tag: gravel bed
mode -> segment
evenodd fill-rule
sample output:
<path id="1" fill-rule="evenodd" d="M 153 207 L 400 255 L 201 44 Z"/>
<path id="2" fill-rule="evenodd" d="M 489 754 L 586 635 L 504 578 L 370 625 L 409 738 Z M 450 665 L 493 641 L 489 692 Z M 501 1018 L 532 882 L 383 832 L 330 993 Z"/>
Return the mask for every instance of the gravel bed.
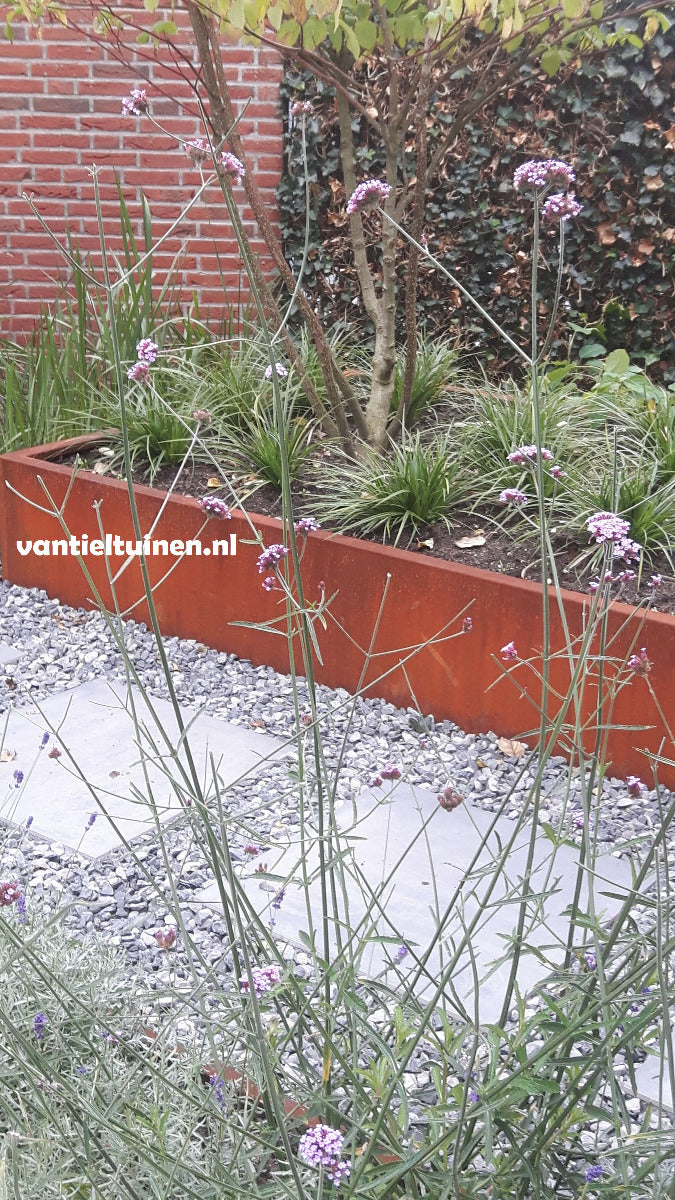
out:
<path id="1" fill-rule="evenodd" d="M 231 982 L 232 961 L 224 948 L 225 921 L 195 897 L 211 878 L 184 818 L 165 829 L 165 859 L 155 839 L 148 836 L 136 843 L 140 867 L 122 847 L 92 861 L 82 849 L 76 851 L 44 840 L 24 829 L 0 828 L 0 869 L 2 877 L 19 876 L 31 896 L 52 907 L 63 901 L 73 903 L 68 922 L 81 936 L 97 929 L 124 952 L 131 979 L 151 975 L 161 1003 L 162 988 L 190 980 L 179 953 L 172 953 L 170 970 L 153 934 L 172 921 L 157 891 L 167 884 L 167 865 L 171 869 L 187 927 L 224 986 Z M 438 723 L 379 700 L 357 700 L 353 706 L 346 691 L 318 688 L 326 760 L 331 766 L 343 753 L 338 795 L 344 801 L 357 794 L 386 763 L 397 764 L 407 782 L 438 792 L 449 785 L 484 810 L 496 811 L 513 780 L 516 788 L 507 815 L 517 816 L 534 773 L 533 755 L 512 759 L 499 748 L 497 734 L 469 735 L 448 720 Z M 124 680 L 123 662 L 102 615 L 66 607 L 37 589 L 27 590 L 0 581 L 0 640 L 27 654 L 6 669 L 0 708 L 21 707 L 94 678 Z M 290 739 L 294 727 L 291 679 L 191 641 L 166 638 L 165 647 L 179 701 L 236 724 Z M 251 840 L 262 847 L 283 828 L 299 828 L 287 759 L 264 765 L 255 778 L 228 790 L 229 811 L 248 814 L 247 821 L 233 837 L 233 859 L 240 864 L 252 861 L 244 846 Z M 669 793 L 646 792 L 639 798 L 631 797 L 623 780 L 604 780 L 596 830 L 601 849 L 625 854 L 627 843 L 644 840 L 659 823 L 659 804 L 668 805 Z M 542 819 L 555 825 L 566 803 L 565 831 L 578 844 L 581 834 L 574 818 L 580 811 L 580 783 L 572 781 L 565 801 L 567 775 L 561 758 L 551 760 L 544 773 Z M 166 698 L 167 692 L 153 635 L 142 624 L 125 624 L 126 645 L 144 686 L 152 696 Z M 412 1064 L 409 1085 L 421 1123 L 428 1096 L 429 1072 Z M 286 948 L 301 973 L 307 956 Z M 305 686 L 300 680 L 301 701 L 309 712 Z M 629 1081 L 616 1069 L 621 1086 Z"/>

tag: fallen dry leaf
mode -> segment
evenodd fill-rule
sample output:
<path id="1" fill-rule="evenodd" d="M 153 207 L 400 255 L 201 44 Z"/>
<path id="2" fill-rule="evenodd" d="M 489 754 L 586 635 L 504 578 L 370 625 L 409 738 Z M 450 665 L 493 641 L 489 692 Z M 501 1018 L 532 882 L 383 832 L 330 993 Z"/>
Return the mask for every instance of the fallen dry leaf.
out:
<path id="1" fill-rule="evenodd" d="M 206 486 L 210 488 L 219 488 L 223 486 L 222 480 L 217 477 L 210 477 L 207 481 Z"/>
<path id="2" fill-rule="evenodd" d="M 486 544 L 486 537 L 481 534 L 471 535 L 465 536 L 456 541 L 455 545 L 460 548 L 469 548 L 482 546 Z"/>
<path id="3" fill-rule="evenodd" d="M 100 475 L 103 475 L 109 472 L 110 468 L 110 464 L 102 461 L 97 461 L 93 467 L 93 472 Z"/>
<path id="4" fill-rule="evenodd" d="M 602 223 L 597 226 L 597 233 L 598 239 L 601 245 L 608 245 L 613 244 L 616 240 L 616 236 L 613 231 L 611 224 L 607 223 Z"/>
<path id="5" fill-rule="evenodd" d="M 16 757 L 16 752 L 7 749 L 3 749 L 0 753 L 0 762 L 8 762 L 14 760 Z"/>
<path id="6" fill-rule="evenodd" d="M 417 542 L 417 550 L 426 549 L 432 550 L 434 547 L 434 538 L 430 538 L 425 540 Z"/>
<path id="7" fill-rule="evenodd" d="M 516 740 L 499 737 L 497 744 L 500 750 L 509 757 L 514 758 L 521 758 L 527 749 L 526 745 Z"/>

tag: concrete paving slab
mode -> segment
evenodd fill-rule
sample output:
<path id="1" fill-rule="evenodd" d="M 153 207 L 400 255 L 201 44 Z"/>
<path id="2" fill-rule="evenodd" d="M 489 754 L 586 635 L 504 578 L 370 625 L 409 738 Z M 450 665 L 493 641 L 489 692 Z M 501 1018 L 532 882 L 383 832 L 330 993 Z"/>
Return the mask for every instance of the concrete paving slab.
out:
<path id="1" fill-rule="evenodd" d="M 37 705 L 10 712 L 0 757 L 0 809 L 0 817 L 19 825 L 32 815 L 34 832 L 71 848 L 80 845 L 84 853 L 95 858 L 120 844 L 120 837 L 102 814 L 82 838 L 90 814 L 98 810 L 96 796 L 128 841 L 156 828 L 131 718 L 125 709 L 126 687 L 96 679 L 50 697 Z M 230 784 L 281 748 L 281 740 L 200 713 L 189 730 L 189 739 L 201 783 L 211 784 L 210 753 L 224 784 Z M 149 734 L 141 740 L 149 760 L 149 773 L 158 819 L 163 822 L 177 815 L 182 805 L 169 780 L 179 773 L 137 689 L 132 689 L 140 720 Z M 168 701 L 153 699 L 153 705 L 173 748 L 178 747 L 179 736 L 173 708 Z M 75 762 L 92 789 L 80 778 L 64 749 L 59 759 L 49 758 L 49 748 L 55 744 L 54 737 L 45 749 L 39 750 L 41 737 L 51 726 L 59 731 L 57 742 L 72 752 Z M 24 784 L 14 788 L 14 771 L 24 772 Z M 195 717 L 193 710 L 182 709 L 186 724 Z M 185 766 L 185 753 L 181 747 L 178 759 Z"/>
<path id="2" fill-rule="evenodd" d="M 0 668 L 4 668 L 13 664 L 20 660 L 24 651 L 19 651 L 9 644 L 5 643 L 0 643 Z"/>
<path id="3" fill-rule="evenodd" d="M 424 952 L 442 923 L 442 935 L 426 963 L 427 973 L 417 989 L 420 995 L 430 996 L 441 973 L 463 941 L 463 930 L 477 915 L 480 899 L 489 897 L 489 904 L 452 970 L 452 988 L 473 1019 L 477 1009 L 471 956 L 480 977 L 487 975 L 489 964 L 504 954 L 518 918 L 517 902 L 527 854 L 528 830 L 522 831 L 509 851 L 506 870 L 497 880 L 495 865 L 516 827 L 512 821 L 501 817 L 488 837 L 494 817 L 467 802 L 450 813 L 441 809 L 434 794 L 402 784 L 389 795 L 370 789 L 360 794 L 354 806 L 342 807 L 337 817 L 343 847 L 350 846 L 349 928 L 357 927 L 367 909 L 363 894 L 382 888 L 380 905 L 362 962 L 362 974 L 372 977 L 390 963 L 402 939 L 412 951 L 400 964 L 400 969 L 413 970 L 415 954 Z M 532 882 L 533 893 L 549 893 L 545 900 L 546 924 L 527 931 L 527 951 L 522 958 L 517 982 L 524 993 L 550 973 L 537 955 L 543 953 L 552 964 L 562 963 L 567 923 L 564 910 L 572 902 L 578 854 L 572 846 L 555 847 L 543 832 L 537 837 Z M 243 883 L 251 903 L 266 920 L 274 916 L 276 932 L 297 943 L 300 931 L 308 932 L 308 917 L 299 868 L 299 846 L 281 843 L 261 855 L 268 867 L 265 875 L 255 873 L 256 859 Z M 598 860 L 595 890 L 596 911 L 610 917 L 630 892 L 631 872 L 627 862 L 605 854 Z M 509 972 L 508 961 L 481 983 L 478 1019 L 482 1024 L 498 1020 Z M 315 922 L 320 912 L 320 881 L 317 876 L 318 851 L 315 845 L 306 856 L 307 869 L 315 875 L 309 887 L 310 905 Z M 203 902 L 218 905 L 216 885 L 201 892 Z M 285 883 L 284 901 L 276 912 L 270 904 Z M 588 887 L 584 884 L 581 910 L 586 908 Z M 388 943 L 373 941 L 374 935 L 393 939 Z M 341 904 L 340 919 L 347 921 L 346 911 Z M 470 867 L 470 879 L 461 883 Z"/>
<path id="4" fill-rule="evenodd" d="M 671 1112 L 675 1111 L 674 1095 L 669 1071 L 660 1056 L 650 1054 L 644 1063 L 635 1065 L 635 1072 L 638 1097 L 663 1107 Z M 673 1039 L 675 1039 L 675 1010 L 671 1014 Z"/>

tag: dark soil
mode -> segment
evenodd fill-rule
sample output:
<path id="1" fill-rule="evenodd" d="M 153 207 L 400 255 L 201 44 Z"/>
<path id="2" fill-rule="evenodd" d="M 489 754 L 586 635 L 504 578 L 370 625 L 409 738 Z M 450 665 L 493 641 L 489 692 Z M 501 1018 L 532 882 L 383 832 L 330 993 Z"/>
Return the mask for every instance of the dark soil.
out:
<path id="1" fill-rule="evenodd" d="M 409 545 L 404 538 L 398 543 L 401 549 L 537 582 L 540 577 L 538 543 L 534 536 L 513 535 L 495 522 L 503 516 L 503 509 L 454 519 L 449 531 L 443 523 L 422 527 Z M 643 603 L 651 598 L 653 610 L 675 615 L 675 577 L 665 556 L 659 556 L 643 567 L 641 579 L 617 587 L 616 598 L 630 604 Z M 571 590 L 587 592 L 589 580 L 598 574 L 588 560 L 572 565 L 589 547 L 587 542 L 576 542 L 552 537 L 561 586 Z M 251 479 L 231 476 L 241 494 L 247 496 L 247 511 L 273 517 L 281 516 L 281 497 L 271 485 L 257 485 Z M 209 487 L 207 481 L 215 475 L 213 467 L 197 463 L 186 469 L 173 490 L 179 494 L 199 498 L 206 495 L 222 496 L 228 502 L 228 489 Z M 292 490 L 296 518 L 308 514 L 308 507 L 318 494 L 317 484 L 297 482 Z M 152 485 L 166 491 L 173 481 L 175 469 L 169 467 L 159 470 Z M 101 460 L 98 450 L 79 456 L 82 465 L 90 468 Z M 646 586 L 652 574 L 661 574 L 663 583 L 655 592 Z M 473 537 L 484 538 L 484 544 L 458 547 L 457 542 Z M 373 538 L 368 540 L 393 544 L 393 539 Z M 148 479 L 139 474 L 134 481 L 147 484 Z M 74 455 L 62 461 L 72 464 Z"/>

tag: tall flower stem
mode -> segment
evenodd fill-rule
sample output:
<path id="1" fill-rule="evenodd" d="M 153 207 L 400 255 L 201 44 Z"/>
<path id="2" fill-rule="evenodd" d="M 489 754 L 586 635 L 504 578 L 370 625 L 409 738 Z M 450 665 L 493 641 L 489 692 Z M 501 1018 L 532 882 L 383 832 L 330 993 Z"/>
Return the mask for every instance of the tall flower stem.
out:
<path id="1" fill-rule="evenodd" d="M 537 785 L 532 791 L 531 828 L 510 971 L 499 1022 L 503 1026 L 507 1019 L 523 947 L 523 936 L 530 893 L 530 884 L 538 835 L 538 823 L 541 800 L 541 764 L 545 755 L 548 727 L 548 714 L 550 663 L 550 607 L 548 589 L 548 567 L 547 522 L 544 488 L 544 467 L 542 455 L 542 432 L 540 398 L 540 385 L 537 356 L 538 338 L 538 264 L 540 233 L 540 196 L 535 192 L 533 206 L 533 232 L 531 278 L 531 383 L 534 435 L 537 452 L 535 462 L 535 474 L 538 508 L 538 525 L 542 594 L 542 625 L 543 629 L 539 739 L 537 749 L 539 763 Z"/>

